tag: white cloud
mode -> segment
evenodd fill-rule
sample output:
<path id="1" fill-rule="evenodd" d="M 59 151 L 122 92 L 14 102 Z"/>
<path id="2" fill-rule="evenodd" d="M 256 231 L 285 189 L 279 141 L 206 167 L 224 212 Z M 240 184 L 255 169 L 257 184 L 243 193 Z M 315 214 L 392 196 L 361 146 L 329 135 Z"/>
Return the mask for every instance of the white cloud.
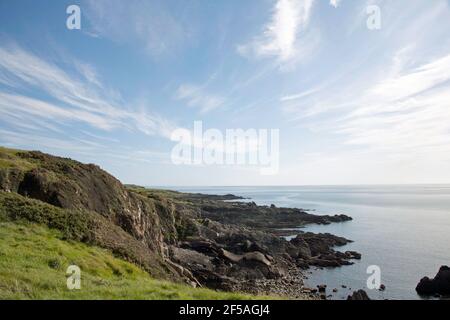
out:
<path id="1" fill-rule="evenodd" d="M 325 96 L 326 90 L 318 93 L 326 97 L 315 96 L 311 101 L 309 96 L 301 97 L 300 101 L 304 98 L 301 109 L 286 105 L 284 110 L 300 119 L 307 120 L 307 124 L 311 127 L 317 118 L 315 128 L 320 131 L 340 134 L 347 146 L 359 147 L 366 152 L 374 152 L 385 158 L 386 162 L 393 161 L 417 161 L 425 159 L 431 156 L 450 160 L 450 55 L 440 57 L 415 67 L 409 67 L 409 63 L 397 60 L 402 55 L 398 54 L 393 57 L 391 66 L 380 80 L 366 83 L 364 89 L 349 86 L 350 90 L 359 94 L 349 95 L 345 92 L 337 92 L 344 97 L 345 102 L 341 104 L 331 96 Z M 312 106 L 308 103 L 312 101 L 317 101 Z M 286 100 L 287 105 L 293 101 Z M 335 101 L 334 105 L 328 101 Z M 335 112 L 339 108 L 340 113 Z"/>
<path id="2" fill-rule="evenodd" d="M 99 87 L 102 87 L 101 80 L 100 82 L 99 77 L 96 71 L 91 65 L 84 63 L 76 63 L 76 66 L 80 74 L 89 82 Z"/>
<path id="3" fill-rule="evenodd" d="M 330 0 L 330 5 L 336 8 L 340 5 L 341 1 L 342 0 Z"/>
<path id="4" fill-rule="evenodd" d="M 397 100 L 406 98 L 411 96 L 416 95 L 450 79 L 450 55 L 448 55 L 410 71 L 405 74 L 400 74 L 383 81 L 372 89 L 371 94 L 378 97 L 391 100 Z"/>
<path id="5" fill-rule="evenodd" d="M 183 13 L 178 17 L 174 10 L 168 11 L 159 3 L 155 1 L 148 1 L 130 0 L 126 1 L 118 0 L 86 0 L 85 13 L 93 29 L 86 32 L 86 33 L 95 37 L 101 37 L 109 39 L 121 44 L 132 45 L 141 49 L 142 48 L 152 56 L 156 57 L 164 54 L 170 54 L 184 44 L 188 43 L 192 35 L 192 20 L 189 24 L 183 23 L 184 19 Z"/>
<path id="6" fill-rule="evenodd" d="M 50 137 L 43 135 L 31 135 L 28 133 L 23 133 L 4 129 L 0 129 L 0 143 L 5 145 L 20 146 L 26 146 L 33 145 L 34 148 L 42 148 L 53 150 L 69 150 L 72 152 L 92 154 L 92 152 L 96 149 L 91 143 L 84 141 L 77 141 L 65 139 Z"/>
<path id="7" fill-rule="evenodd" d="M 86 64 L 76 64 L 77 73 L 69 73 L 53 63 L 44 60 L 28 52 L 17 46 L 0 47 L 0 75 L 0 83 L 9 87 L 8 91 L 0 91 L 1 108 L 0 113 L 4 115 L 10 114 L 8 119 L 12 120 L 11 113 L 26 115 L 28 120 L 30 115 L 37 119 L 44 120 L 55 125 L 77 122 L 82 122 L 101 130 L 110 130 L 116 128 L 131 130 L 138 130 L 146 134 L 170 137 L 170 122 L 146 110 L 139 111 L 124 107 L 124 103 L 113 93 L 102 84 L 93 68 Z M 39 91 L 40 98 L 31 96 L 29 92 L 31 88 Z"/>
<path id="8" fill-rule="evenodd" d="M 215 109 L 221 106 L 224 102 L 224 98 L 219 96 L 208 93 L 203 86 L 199 86 L 188 84 L 182 84 L 178 89 L 175 95 L 175 98 L 186 102 L 188 106 L 193 107 L 199 108 L 201 113 L 205 113 Z"/>
<path id="9" fill-rule="evenodd" d="M 349 114 L 339 126 L 339 131 L 349 135 L 348 144 L 367 145 L 377 150 L 388 151 L 395 154 L 399 153 L 404 155 L 413 156 L 419 153 L 423 155 L 433 150 L 434 156 L 440 155 L 449 158 L 450 152 L 450 54 L 411 70 L 403 71 L 401 75 L 395 75 L 380 82 L 368 89 L 361 106 Z"/>
<path id="10" fill-rule="evenodd" d="M 269 23 L 265 26 L 263 34 L 249 44 L 237 46 L 238 52 L 242 55 L 271 56 L 277 57 L 280 62 L 284 62 L 290 60 L 295 57 L 302 48 L 298 48 L 298 38 L 301 33 L 305 31 L 309 23 L 314 0 L 278 0 L 274 8 L 273 14 Z"/>
<path id="11" fill-rule="evenodd" d="M 318 92 L 321 88 L 319 87 L 315 88 L 313 88 L 308 90 L 302 91 L 302 92 L 290 95 L 287 95 L 280 98 L 280 101 L 283 102 L 291 101 L 296 100 L 309 96 Z"/>
<path id="12" fill-rule="evenodd" d="M 28 114 L 34 117 L 38 118 L 64 122 L 71 121 L 79 121 L 87 123 L 92 126 L 100 129 L 107 130 L 113 128 L 115 124 L 109 119 L 97 114 L 78 109 L 65 109 L 43 101 L 20 95 L 9 94 L 0 92 L 0 114 L 4 115 L 17 113 Z"/>

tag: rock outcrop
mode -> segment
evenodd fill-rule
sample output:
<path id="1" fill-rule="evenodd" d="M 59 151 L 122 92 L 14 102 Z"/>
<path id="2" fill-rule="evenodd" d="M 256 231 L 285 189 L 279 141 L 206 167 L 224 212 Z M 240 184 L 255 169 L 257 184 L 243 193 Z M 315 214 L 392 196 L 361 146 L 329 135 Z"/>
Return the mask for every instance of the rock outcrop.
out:
<path id="1" fill-rule="evenodd" d="M 450 268 L 447 266 L 442 266 L 439 270 L 436 276 L 432 279 L 426 277 L 422 278 L 416 288 L 417 293 L 421 295 L 433 295 L 437 294 L 442 295 L 450 295 Z"/>
<path id="2" fill-rule="evenodd" d="M 202 211 L 204 216 L 212 220 L 227 224 L 236 224 L 249 227 L 269 230 L 280 229 L 297 228 L 309 224 L 326 224 L 350 221 L 353 219 L 343 214 L 331 216 L 327 215 L 314 215 L 300 209 L 290 208 L 278 208 L 274 206 L 258 206 L 253 202 L 248 203 L 236 202 L 223 202 L 221 203 L 209 201 L 204 201 L 201 206 Z"/>
<path id="3" fill-rule="evenodd" d="M 340 266 L 352 264 L 350 260 L 362 258 L 360 254 L 352 251 L 348 251 L 344 253 L 334 250 L 333 247 L 343 246 L 351 242 L 350 240 L 344 238 L 329 234 L 300 233 L 296 237 L 289 242 L 294 245 L 297 250 L 298 248 L 297 261 L 298 265 L 306 267 L 310 266 L 325 267 L 340 267 Z"/>
<path id="4" fill-rule="evenodd" d="M 363 290 L 357 290 L 359 291 L 354 291 L 353 294 L 348 296 L 347 300 L 370 300 L 370 299 L 367 293 Z"/>

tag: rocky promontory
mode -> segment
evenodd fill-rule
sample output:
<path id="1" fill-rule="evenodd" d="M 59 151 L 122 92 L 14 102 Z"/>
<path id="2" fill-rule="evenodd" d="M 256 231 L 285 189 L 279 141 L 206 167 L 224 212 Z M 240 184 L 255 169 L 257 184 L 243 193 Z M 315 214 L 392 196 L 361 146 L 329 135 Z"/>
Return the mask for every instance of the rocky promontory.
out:
<path id="1" fill-rule="evenodd" d="M 38 152 L 29 152 L 0 148 L 0 210 L 13 219 L 23 219 L 44 224 L 64 231 L 68 239 L 73 239 L 108 249 L 116 255 L 141 267 L 154 277 L 227 291 L 236 291 L 260 294 L 274 294 L 297 298 L 308 298 L 309 294 L 304 292 L 302 271 L 310 266 L 327 267 L 338 267 L 350 264 L 361 257 L 359 253 L 349 251 L 341 253 L 334 248 L 348 244 L 350 240 L 329 234 L 314 234 L 297 230 L 308 224 L 326 224 L 350 221 L 350 217 L 343 215 L 315 215 L 300 209 L 259 206 L 252 202 L 242 202 L 238 195 L 203 195 L 151 189 L 135 186 L 126 186 L 96 165 L 87 164 Z M 289 241 L 280 235 L 290 235 L 295 237 Z"/>
<path id="2" fill-rule="evenodd" d="M 439 270 L 435 277 L 431 279 L 427 277 L 422 278 L 416 288 L 417 293 L 421 295 L 450 295 L 450 268 L 447 266 L 442 266 Z"/>

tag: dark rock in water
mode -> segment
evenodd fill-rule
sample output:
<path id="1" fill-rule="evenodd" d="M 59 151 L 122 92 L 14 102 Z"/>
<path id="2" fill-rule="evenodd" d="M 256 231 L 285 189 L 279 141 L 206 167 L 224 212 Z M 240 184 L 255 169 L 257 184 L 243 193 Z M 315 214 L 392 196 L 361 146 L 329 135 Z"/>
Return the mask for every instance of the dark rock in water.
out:
<path id="1" fill-rule="evenodd" d="M 351 221 L 351 217 L 344 215 L 336 215 L 332 216 L 326 215 L 316 215 L 308 213 L 302 209 L 290 208 L 281 208 L 274 206 L 259 206 L 254 202 L 242 203 L 244 202 L 232 202 L 214 201 L 207 198 L 203 199 L 197 194 L 195 200 L 203 201 L 200 205 L 202 212 L 202 216 L 221 223 L 238 225 L 267 230 L 297 228 L 309 224 L 317 224 L 326 225 L 332 223 Z M 191 195 L 183 196 L 186 199 L 190 199 Z"/>
<path id="2" fill-rule="evenodd" d="M 361 254 L 353 251 L 341 252 L 332 249 L 337 246 L 343 246 L 353 241 L 347 239 L 326 233 L 324 234 L 316 234 L 308 232 L 302 232 L 289 242 L 294 246 L 297 251 L 292 255 L 297 257 L 298 265 L 306 265 L 315 266 L 321 268 L 331 268 L 354 264 L 349 260 L 361 258 Z"/>
<path id="3" fill-rule="evenodd" d="M 386 286 L 383 284 L 381 284 L 379 290 L 380 291 L 385 291 L 386 290 Z"/>
<path id="4" fill-rule="evenodd" d="M 367 294 L 364 290 L 357 290 L 359 291 L 354 291 L 353 294 L 348 296 L 347 300 L 370 300 L 369 296 Z"/>
<path id="5" fill-rule="evenodd" d="M 336 289 L 335 287 L 332 291 L 334 292 L 332 293 L 337 293 L 338 291 L 337 287 Z"/>
<path id="6" fill-rule="evenodd" d="M 335 215 L 327 218 L 331 222 L 343 222 L 350 221 L 354 220 L 350 217 L 346 215 L 342 214 L 338 215 Z"/>
<path id="7" fill-rule="evenodd" d="M 317 287 L 319 292 L 322 293 L 326 292 L 326 290 L 327 286 L 323 284 L 322 285 L 318 285 Z"/>
<path id="8" fill-rule="evenodd" d="M 346 251 L 345 254 L 349 259 L 353 259 L 360 260 L 361 258 L 361 254 L 357 252 L 353 251 Z"/>
<path id="9" fill-rule="evenodd" d="M 206 200 L 221 201 L 240 200 L 244 200 L 245 198 L 240 196 L 232 195 L 234 194 L 216 195 L 209 195 L 197 193 L 192 193 L 190 194 L 185 194 L 184 198 L 191 200 Z"/>
<path id="10" fill-rule="evenodd" d="M 427 277 L 422 278 L 416 288 L 417 293 L 421 295 L 433 295 L 435 294 L 446 295 L 450 294 L 450 268 L 447 266 L 442 266 L 437 274 L 433 280 Z"/>

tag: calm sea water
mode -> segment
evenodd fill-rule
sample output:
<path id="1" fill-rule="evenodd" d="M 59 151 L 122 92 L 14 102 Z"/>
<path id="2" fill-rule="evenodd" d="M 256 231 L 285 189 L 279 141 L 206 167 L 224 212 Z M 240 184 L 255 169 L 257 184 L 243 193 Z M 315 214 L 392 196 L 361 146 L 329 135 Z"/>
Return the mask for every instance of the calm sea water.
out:
<path id="1" fill-rule="evenodd" d="M 329 232 L 353 240 L 355 242 L 337 250 L 355 250 L 361 253 L 363 258 L 353 265 L 335 269 L 311 270 L 306 283 L 312 287 L 318 284 L 327 284 L 330 292 L 333 288 L 338 288 L 338 293 L 334 294 L 333 299 L 345 299 L 351 290 L 365 289 L 373 299 L 420 299 L 415 290 L 415 286 L 423 276 L 434 276 L 441 265 L 450 265 L 450 185 L 412 185 L 410 186 L 365 186 L 281 187 L 230 187 L 172 188 L 180 191 L 213 194 L 225 194 L 230 193 L 248 198 L 260 205 L 268 205 L 273 204 L 277 206 L 292 207 L 315 210 L 314 214 L 346 214 L 353 217 L 354 221 L 323 226 L 309 226 L 301 230 L 319 233 Z M 368 290 L 366 284 L 368 276 L 367 267 L 375 264 L 381 268 L 381 282 L 386 285 L 386 291 Z M 346 284 L 347 289 L 340 288 Z"/>

